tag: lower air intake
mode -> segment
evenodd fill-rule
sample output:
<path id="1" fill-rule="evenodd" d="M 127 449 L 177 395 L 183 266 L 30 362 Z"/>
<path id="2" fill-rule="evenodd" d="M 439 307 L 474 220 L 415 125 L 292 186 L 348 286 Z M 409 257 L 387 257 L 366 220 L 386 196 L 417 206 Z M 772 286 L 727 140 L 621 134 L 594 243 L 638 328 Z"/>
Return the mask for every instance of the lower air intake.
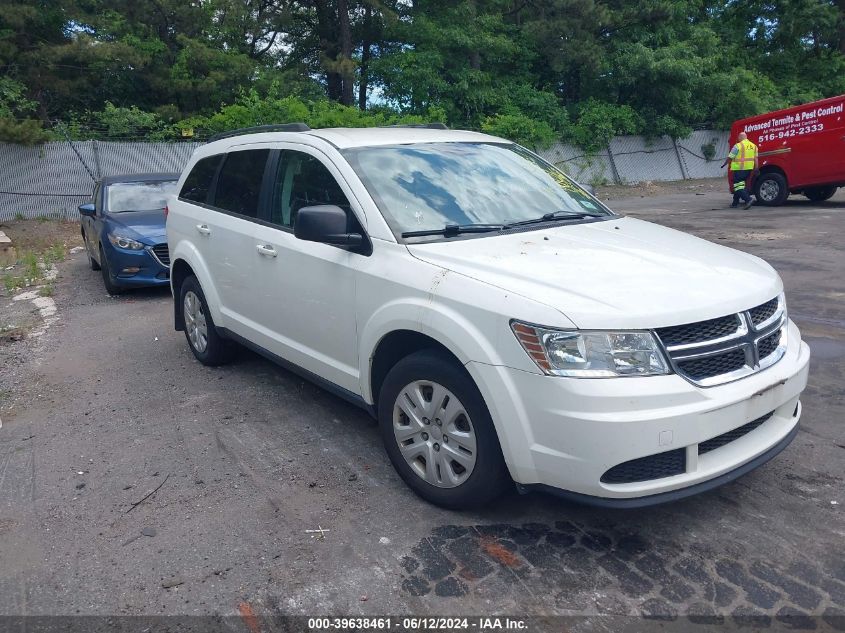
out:
<path id="1" fill-rule="evenodd" d="M 686 469 L 686 450 L 682 448 L 635 459 L 615 466 L 604 473 L 601 478 L 601 482 L 615 484 L 639 482 L 668 477 L 684 473 Z"/>

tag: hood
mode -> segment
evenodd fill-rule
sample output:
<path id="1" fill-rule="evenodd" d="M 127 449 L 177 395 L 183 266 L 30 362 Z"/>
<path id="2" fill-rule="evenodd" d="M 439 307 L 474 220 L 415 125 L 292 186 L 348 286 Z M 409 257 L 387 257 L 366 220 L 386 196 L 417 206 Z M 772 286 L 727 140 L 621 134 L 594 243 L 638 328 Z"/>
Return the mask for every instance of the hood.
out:
<path id="1" fill-rule="evenodd" d="M 165 219 L 164 210 L 151 210 L 147 211 L 129 211 L 107 215 L 107 222 L 113 229 L 128 237 L 141 241 L 150 245 L 166 241 Z"/>
<path id="2" fill-rule="evenodd" d="M 552 227 L 540 230 L 407 246 L 412 255 L 424 261 L 556 308 L 578 327 L 586 329 L 647 329 L 693 322 L 741 311 L 763 303 L 777 295 L 782 290 L 782 282 L 772 267 L 759 258 L 671 229 L 636 219 L 622 217 L 608 221 Z"/>

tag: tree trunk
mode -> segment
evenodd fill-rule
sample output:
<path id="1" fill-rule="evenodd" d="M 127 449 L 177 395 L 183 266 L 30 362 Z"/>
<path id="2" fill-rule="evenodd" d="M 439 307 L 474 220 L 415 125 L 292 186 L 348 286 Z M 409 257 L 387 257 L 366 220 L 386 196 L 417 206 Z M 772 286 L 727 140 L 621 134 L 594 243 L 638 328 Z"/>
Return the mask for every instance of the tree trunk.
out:
<path id="1" fill-rule="evenodd" d="M 342 96 L 342 79 L 336 64 L 340 51 L 338 45 L 338 37 L 336 29 L 337 23 L 337 15 L 331 5 L 331 0 L 315 0 L 314 4 L 317 18 L 317 33 L 319 40 L 320 51 L 325 71 L 327 97 L 333 101 L 340 101 Z"/>
<path id="2" fill-rule="evenodd" d="M 370 4 L 366 4 L 365 8 L 361 63 L 360 69 L 358 103 L 359 109 L 363 111 L 366 110 L 368 79 L 368 65 L 371 57 L 372 35 L 372 9 Z"/>
<path id="3" fill-rule="evenodd" d="M 839 27 L 838 31 L 839 35 L 839 49 L 841 53 L 845 55 L 845 0 L 838 0 L 839 14 Z"/>
<path id="4" fill-rule="evenodd" d="M 481 64 L 480 51 L 476 50 L 472 50 L 469 54 L 469 59 L 470 67 L 474 70 L 480 70 Z M 471 12 L 473 20 L 477 17 L 477 5 L 476 0 L 470 0 L 469 5 Z"/>
<path id="5" fill-rule="evenodd" d="M 352 42 L 350 24 L 350 20 L 347 0 L 338 0 L 338 19 L 340 27 L 340 69 L 342 85 L 341 102 L 343 105 L 352 106 L 354 103 L 354 73 L 351 60 L 352 52 Z"/>

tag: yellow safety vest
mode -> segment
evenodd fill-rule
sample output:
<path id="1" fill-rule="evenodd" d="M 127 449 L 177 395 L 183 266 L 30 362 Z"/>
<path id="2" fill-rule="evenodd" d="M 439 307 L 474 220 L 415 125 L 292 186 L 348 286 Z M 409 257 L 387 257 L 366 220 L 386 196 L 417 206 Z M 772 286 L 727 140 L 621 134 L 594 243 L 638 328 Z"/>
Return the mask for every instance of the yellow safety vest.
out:
<path id="1" fill-rule="evenodd" d="M 730 168 L 733 171 L 749 171 L 754 169 L 758 148 L 754 143 L 746 139 L 746 140 L 737 143 L 734 147 L 738 149 L 737 155 L 731 159 Z"/>

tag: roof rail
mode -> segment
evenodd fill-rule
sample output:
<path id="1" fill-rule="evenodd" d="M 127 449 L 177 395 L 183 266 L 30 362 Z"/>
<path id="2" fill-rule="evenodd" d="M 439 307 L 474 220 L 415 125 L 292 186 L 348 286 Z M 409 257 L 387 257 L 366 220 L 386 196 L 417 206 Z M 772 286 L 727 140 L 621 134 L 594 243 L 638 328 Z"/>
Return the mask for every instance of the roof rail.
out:
<path id="1" fill-rule="evenodd" d="M 399 124 L 384 126 L 382 127 L 395 128 L 416 128 L 425 129 L 448 130 L 449 128 L 446 124 L 439 122 L 433 123 L 409 124 Z"/>
<path id="2" fill-rule="evenodd" d="M 311 128 L 306 124 L 301 122 L 295 122 L 297 123 L 273 124 L 250 127 L 231 130 L 216 134 L 209 138 L 207 142 L 211 142 L 235 136 L 251 134 L 274 132 L 301 132 L 310 131 Z"/>

